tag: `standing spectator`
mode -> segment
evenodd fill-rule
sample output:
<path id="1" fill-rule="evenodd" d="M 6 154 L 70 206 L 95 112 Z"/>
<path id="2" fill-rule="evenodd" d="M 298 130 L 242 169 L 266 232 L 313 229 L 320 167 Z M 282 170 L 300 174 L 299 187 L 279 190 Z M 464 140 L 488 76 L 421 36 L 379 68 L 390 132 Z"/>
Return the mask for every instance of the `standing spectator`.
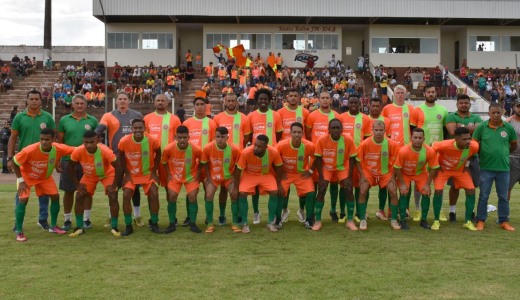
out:
<path id="1" fill-rule="evenodd" d="M 11 128 L 11 123 L 10 121 L 6 121 L 4 127 L 0 132 L 0 136 L 1 148 L 3 153 L 2 168 L 2 173 L 6 174 L 10 173 L 7 167 L 7 163 L 8 151 L 7 151 L 9 139 L 11 135 L 11 131 L 10 126 Z"/>
<path id="2" fill-rule="evenodd" d="M 177 118 L 178 116 L 181 122 L 182 123 L 183 123 L 185 119 L 185 115 L 186 113 L 183 107 L 183 106 L 182 102 L 180 105 L 179 103 L 179 107 L 176 112 Z"/>
<path id="3" fill-rule="evenodd" d="M 13 108 L 10 114 L 10 119 L 11 125 L 13 121 L 18 112 L 18 106 L 13 106 Z"/>
<path id="4" fill-rule="evenodd" d="M 193 56 L 191 52 L 191 49 L 188 49 L 187 53 L 185 55 L 187 66 L 187 68 L 193 68 L 192 62 L 193 58 Z"/>

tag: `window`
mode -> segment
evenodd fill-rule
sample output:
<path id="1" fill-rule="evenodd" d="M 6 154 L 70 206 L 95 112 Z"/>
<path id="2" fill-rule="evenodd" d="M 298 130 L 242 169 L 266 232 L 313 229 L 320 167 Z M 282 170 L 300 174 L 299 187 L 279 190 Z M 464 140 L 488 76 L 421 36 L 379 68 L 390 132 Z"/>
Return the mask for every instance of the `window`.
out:
<path id="1" fill-rule="evenodd" d="M 499 48 L 499 36 L 469 36 L 469 47 L 470 51 L 487 52 L 492 52 L 499 51 L 498 46 Z"/>
<path id="2" fill-rule="evenodd" d="M 142 36 L 142 49 L 173 49 L 173 34 L 169 33 L 143 33 Z"/>
<path id="3" fill-rule="evenodd" d="M 505 51 L 520 51 L 520 36 L 503 36 L 502 39 L 502 50 Z"/>
<path id="4" fill-rule="evenodd" d="M 305 34 L 275 34 L 275 49 L 286 49 L 305 50 Z"/>
<path id="5" fill-rule="evenodd" d="M 108 48 L 111 49 L 139 49 L 139 44 L 138 42 L 139 38 L 139 34 L 137 33 L 108 33 Z"/>
<path id="6" fill-rule="evenodd" d="M 271 34 L 251 34 L 245 33 L 247 34 L 241 34 L 240 44 L 244 45 L 245 50 L 246 49 L 271 49 Z"/>
<path id="7" fill-rule="evenodd" d="M 334 34 L 308 34 L 307 49 L 315 49 L 322 50 L 320 49 L 333 50 L 338 50 L 338 35 Z"/>
<path id="8" fill-rule="evenodd" d="M 207 34 L 206 37 L 206 49 L 211 49 L 217 45 L 217 44 L 221 44 L 227 47 L 234 47 L 238 45 L 237 36 L 236 34 Z"/>
<path id="9" fill-rule="evenodd" d="M 372 53 L 400 53 L 404 54 L 411 53 L 416 53 L 425 54 L 438 53 L 438 38 L 372 38 Z"/>

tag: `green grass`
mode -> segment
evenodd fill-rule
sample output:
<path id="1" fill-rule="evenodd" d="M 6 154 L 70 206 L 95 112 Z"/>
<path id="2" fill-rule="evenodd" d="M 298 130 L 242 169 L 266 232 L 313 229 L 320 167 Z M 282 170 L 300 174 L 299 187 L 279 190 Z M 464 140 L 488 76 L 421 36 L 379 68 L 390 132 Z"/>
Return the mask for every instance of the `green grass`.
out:
<path id="1" fill-rule="evenodd" d="M 352 299 L 399 298 L 412 299 L 451 298 L 512 299 L 518 297 L 517 277 L 519 268 L 518 233 L 504 232 L 495 223 L 497 213 L 491 213 L 485 232 L 470 232 L 462 228 L 464 205 L 463 192 L 458 206 L 459 224 L 442 223 L 440 232 L 426 231 L 413 222 L 408 232 L 391 230 L 389 223 L 370 218 L 368 232 L 350 232 L 341 224 L 331 223 L 328 216 L 329 202 L 324 208 L 324 226 L 321 232 L 306 231 L 296 218 L 297 198 L 290 199 L 290 221 L 279 233 L 271 234 L 264 228 L 267 216 L 266 197 L 261 197 L 262 225 L 252 225 L 252 233 L 248 235 L 232 233 L 228 226 L 218 226 L 214 234 L 193 234 L 186 228 L 180 227 L 172 235 L 155 235 L 146 228 L 138 228 L 131 237 L 115 239 L 103 225 L 108 211 L 108 204 L 100 189 L 96 193 L 92 218 L 95 227 L 78 238 L 51 235 L 36 227 L 38 201 L 32 196 L 29 201 L 24 230 L 29 239 L 27 243 L 16 243 L 12 231 L 14 185 L 0 185 L 0 212 L 3 216 L 0 223 L 0 299 L 24 298 L 77 298 L 100 299 L 122 298 L 179 299 L 311 299 Z M 160 225 L 165 228 L 167 221 L 165 198 L 161 191 L 161 204 Z M 512 223 L 520 229 L 518 221 L 519 205 L 513 200 L 511 207 Z M 373 217 L 377 204 L 377 193 L 372 191 L 368 210 Z M 178 218 L 183 221 L 185 215 L 184 203 L 179 203 Z M 199 204 L 199 224 L 203 227 L 204 207 Z M 518 199 L 520 189 L 515 189 L 512 198 Z M 148 218 L 146 204 L 143 208 L 143 217 Z M 496 205 L 496 195 L 489 202 Z M 227 212 L 230 221 L 230 207 L 228 203 Z M 120 229 L 124 220 L 120 214 Z M 62 210 L 58 220 L 62 224 Z M 447 212 L 447 200 L 443 206 Z M 218 216 L 218 204 L 214 213 Z"/>

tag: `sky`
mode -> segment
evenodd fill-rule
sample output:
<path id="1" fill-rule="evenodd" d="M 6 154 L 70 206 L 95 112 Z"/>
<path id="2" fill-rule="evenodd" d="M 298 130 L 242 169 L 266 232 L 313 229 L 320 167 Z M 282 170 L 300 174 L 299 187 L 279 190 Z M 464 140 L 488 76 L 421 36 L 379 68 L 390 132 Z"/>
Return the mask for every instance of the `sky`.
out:
<path id="1" fill-rule="evenodd" d="M 52 46 L 104 46 L 104 24 L 92 15 L 93 0 L 52 0 Z M 2 28 L 0 35 L 0 45 L 19 45 L 23 44 L 29 46 L 43 46 L 44 10 L 45 0 L 2 0 L 2 10 L 4 11 L 0 20 L 0 28 Z"/>

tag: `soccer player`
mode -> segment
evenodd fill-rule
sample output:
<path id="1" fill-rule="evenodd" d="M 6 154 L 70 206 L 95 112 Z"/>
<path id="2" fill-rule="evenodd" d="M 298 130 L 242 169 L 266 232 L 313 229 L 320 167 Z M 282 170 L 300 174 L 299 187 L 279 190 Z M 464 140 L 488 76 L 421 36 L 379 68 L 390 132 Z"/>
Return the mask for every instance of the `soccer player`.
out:
<path id="1" fill-rule="evenodd" d="M 51 201 L 50 209 L 51 215 L 51 220 L 49 232 L 59 234 L 64 234 L 67 232 L 57 227 L 57 219 L 60 208 L 58 190 L 52 176 L 53 171 L 60 158 L 73 152 L 75 148 L 63 144 L 53 143 L 55 136 L 54 130 L 50 128 L 43 128 L 40 133 L 40 142 L 29 145 L 16 154 L 13 159 L 14 163 L 13 168 L 17 178 L 19 202 L 16 207 L 15 211 L 16 221 L 16 241 L 23 242 L 27 241 L 27 237 L 23 234 L 23 224 L 27 205 L 30 193 L 33 186 L 35 187 L 37 196 L 48 195 Z"/>
<path id="2" fill-rule="evenodd" d="M 170 224 L 164 233 L 170 233 L 176 230 L 176 223 L 177 200 L 181 187 L 185 186 L 188 202 L 188 219 L 190 230 L 195 233 L 200 233 L 201 231 L 196 224 L 196 220 L 198 211 L 197 196 L 199 188 L 199 183 L 202 166 L 200 162 L 202 151 L 198 145 L 190 141 L 189 129 L 186 126 L 182 125 L 176 129 L 176 142 L 169 144 L 164 151 L 160 162 L 164 165 L 168 175 L 168 213 Z"/>
<path id="3" fill-rule="evenodd" d="M 108 139 L 108 145 L 117 156 L 118 154 L 118 146 L 121 139 L 132 132 L 131 127 L 131 121 L 134 119 L 142 119 L 143 117 L 141 113 L 135 110 L 129 108 L 130 99 L 129 95 L 123 92 L 119 92 L 116 97 L 116 110 L 104 114 L 95 130 L 98 135 L 100 135 L 107 131 Z M 141 216 L 140 205 L 140 192 L 136 192 L 132 198 L 132 202 L 134 206 L 134 223 L 138 226 L 144 226 Z M 110 217 L 104 227 L 110 227 L 111 219 Z M 139 191 L 138 187 L 136 191 Z"/>
<path id="4" fill-rule="evenodd" d="M 83 134 L 83 144 L 75 149 L 70 158 L 67 170 L 62 170 L 71 177 L 71 182 L 77 189 L 75 210 L 76 220 L 76 228 L 69 236 L 74 237 L 84 233 L 84 224 L 83 219 L 84 203 L 88 200 L 91 204 L 98 182 L 101 182 L 105 189 L 105 193 L 108 197 L 110 207 L 111 219 L 111 233 L 117 237 L 121 235 L 118 229 L 118 217 L 119 213 L 118 192 L 118 183 L 122 178 L 116 178 L 116 173 L 121 175 L 123 173 L 116 171 L 120 166 L 116 156 L 111 149 L 104 145 L 99 143 L 97 134 L 90 129 Z M 83 175 L 79 181 L 76 176 L 78 165 L 81 169 Z"/>
<path id="5" fill-rule="evenodd" d="M 275 225 L 276 215 L 278 208 L 279 197 L 283 197 L 285 194 L 281 181 L 283 171 L 281 167 L 283 163 L 279 153 L 275 148 L 269 145 L 269 138 L 265 135 L 261 134 L 256 137 L 254 144 L 243 150 L 237 165 L 237 169 L 234 174 L 235 181 L 240 183 L 233 187 L 233 193 L 239 195 L 239 209 L 243 224 L 242 233 L 249 233 L 250 231 L 248 220 L 248 209 L 247 194 L 254 194 L 258 187 L 259 194 L 269 193 L 268 210 L 269 211 L 267 228 L 272 232 L 279 231 Z"/>
<path id="6" fill-rule="evenodd" d="M 234 181 L 233 174 L 236 170 L 235 166 L 240 156 L 240 150 L 238 146 L 227 142 L 229 137 L 229 133 L 227 127 L 217 127 L 215 135 L 215 140 L 206 145 L 202 151 L 201 164 L 205 166 L 207 176 L 204 183 L 205 187 L 205 205 L 207 226 L 206 233 L 212 233 L 215 229 L 213 222 L 213 201 L 216 190 L 219 186 L 223 190 L 232 192 L 232 186 L 239 183 Z M 230 194 L 232 203 L 232 230 L 237 232 L 241 231 L 238 227 L 238 199 L 236 194 Z M 221 205 L 221 214 L 220 219 L 225 211 L 225 207 L 226 199 L 224 199 L 224 209 Z M 219 220 L 219 224 L 225 224 L 225 220 Z"/>
<path id="7" fill-rule="evenodd" d="M 288 207 L 289 189 L 291 184 L 295 185 L 298 196 L 305 199 L 306 215 L 307 226 L 309 229 L 312 225 L 312 220 L 314 205 L 315 190 L 313 181 L 311 177 L 313 170 L 310 158 L 314 157 L 315 147 L 311 142 L 304 139 L 304 129 L 302 124 L 298 122 L 294 122 L 291 126 L 291 138 L 282 140 L 276 147 L 283 161 L 283 169 L 285 176 L 281 182 L 283 187 L 287 194 L 282 199 L 282 205 L 283 211 L 281 215 L 281 220 L 286 223 L 289 213 Z M 300 211 L 298 215 L 303 217 L 303 213 Z M 301 205 L 300 210 L 302 210 Z"/>
<path id="8" fill-rule="evenodd" d="M 136 189 L 136 185 L 141 185 L 148 200 L 151 219 L 150 227 L 152 232 L 157 233 L 161 233 L 158 224 L 158 215 L 159 205 L 157 184 L 160 182 L 157 175 L 157 169 L 161 156 L 160 145 L 158 141 L 150 137 L 144 133 L 145 127 L 145 122 L 141 119 L 135 119 L 131 121 L 131 126 L 132 133 L 122 138 L 118 146 L 119 151 L 118 158 L 122 166 L 121 171 L 125 176 L 120 175 L 123 179 L 123 209 L 126 227 L 122 235 L 127 236 L 133 233 L 131 213 L 131 199 Z"/>
<path id="9" fill-rule="evenodd" d="M 324 204 L 324 199 L 326 191 L 330 182 L 339 182 L 341 187 L 340 191 L 345 194 L 340 196 L 346 198 L 347 214 L 346 226 L 351 230 L 357 230 L 357 226 L 353 223 L 354 202 L 352 186 L 352 179 L 353 169 L 355 165 L 356 148 L 351 137 L 342 133 L 342 122 L 338 119 L 332 119 L 329 123 L 329 135 L 321 137 L 316 144 L 315 158 L 316 160 L 316 166 L 319 175 L 318 186 L 318 191 L 315 206 L 316 221 L 311 230 L 318 231 L 322 228 L 321 215 Z"/>
<path id="10" fill-rule="evenodd" d="M 388 129 L 389 137 L 396 142 L 402 147 L 410 143 L 410 122 L 412 114 L 415 111 L 413 106 L 405 103 L 406 88 L 401 85 L 397 85 L 394 90 L 394 96 L 395 98 L 393 103 L 385 106 L 382 111 L 382 116 L 390 120 L 390 128 Z"/>
<path id="11" fill-rule="evenodd" d="M 475 204 L 475 189 L 469 171 L 466 170 L 468 159 L 479 151 L 479 146 L 477 142 L 471 140 L 470 130 L 465 127 L 460 127 L 454 130 L 455 139 L 451 139 L 434 143 L 432 147 L 438 154 L 440 169 L 434 181 L 434 185 L 435 191 L 433 200 L 434 218 L 434 222 L 431 227 L 432 230 L 440 230 L 440 214 L 442 206 L 442 201 L 443 189 L 449 178 L 453 179 L 455 188 L 464 188 L 466 195 L 466 208 L 464 228 L 471 230 L 477 230 L 471 220 L 472 215 Z"/>
<path id="12" fill-rule="evenodd" d="M 299 93 L 297 89 L 293 88 L 287 92 L 286 99 L 287 105 L 277 111 L 280 115 L 282 119 L 282 123 L 283 131 L 281 139 L 287 139 L 291 138 L 291 128 L 293 123 L 297 122 L 304 125 L 309 114 L 308 110 L 300 105 Z M 305 138 L 305 136 L 302 137 Z"/>
<path id="13" fill-rule="evenodd" d="M 420 226 L 426 229 L 431 229 L 427 221 L 427 216 L 430 204 L 430 199 L 431 191 L 430 186 L 439 169 L 439 165 L 436 153 L 432 148 L 424 144 L 424 130 L 420 128 L 415 128 L 412 132 L 412 142 L 399 150 L 394 166 L 394 172 L 397 179 L 400 192 L 399 203 L 400 223 L 401 229 L 408 230 L 409 227 L 406 221 L 406 211 L 408 208 L 410 196 L 410 185 L 413 180 L 415 183 L 415 189 L 419 190 L 422 195 L 421 202 L 421 217 Z"/>
<path id="14" fill-rule="evenodd" d="M 57 142 L 76 147 L 83 144 L 83 135 L 86 131 L 93 130 L 97 127 L 98 123 L 96 118 L 86 113 L 87 99 L 83 94 L 78 94 L 73 97 L 72 102 L 73 112 L 61 118 L 58 127 L 58 135 Z M 74 195 L 77 185 L 73 184 L 73 180 L 68 171 L 68 165 L 70 160 L 70 156 L 66 156 L 61 159 L 61 171 L 59 188 L 65 192 L 63 197 L 64 223 L 62 229 L 67 231 L 71 229 L 71 213 L 74 202 Z M 83 223 L 86 228 L 91 228 L 92 224 L 90 220 L 90 215 L 92 207 L 92 198 L 85 198 L 82 206 L 86 209 L 80 213 L 85 218 Z M 77 181 L 81 180 L 83 174 L 81 166 L 76 164 L 76 170 L 73 174 Z"/>
<path id="15" fill-rule="evenodd" d="M 367 194 L 370 188 L 377 185 L 380 188 L 386 188 L 390 196 L 390 205 L 392 212 L 391 220 L 390 224 L 393 229 L 399 230 L 400 226 L 397 220 L 398 201 L 397 196 L 397 189 L 393 171 L 393 166 L 399 150 L 399 147 L 397 143 L 385 137 L 385 125 L 383 121 L 378 120 L 374 122 L 372 130 L 374 136 L 363 141 L 358 148 L 358 154 L 356 158 L 357 164 L 363 173 L 360 177 L 359 212 L 360 222 L 359 228 L 362 230 L 367 230 L 366 213 L 366 202 Z"/>
<path id="16" fill-rule="evenodd" d="M 459 127 L 466 127 L 470 130 L 470 134 L 472 134 L 479 123 L 483 123 L 481 117 L 470 112 L 471 104 L 469 96 L 464 94 L 459 94 L 456 101 L 457 111 L 448 115 L 446 119 L 446 128 L 450 137 L 453 137 L 455 129 Z M 459 189 L 454 188 L 453 183 L 450 179 L 447 184 L 450 185 L 449 196 L 450 211 L 449 214 L 449 222 L 456 223 L 456 206 L 459 195 Z M 480 172 L 478 155 L 474 155 L 469 159 L 470 163 L 469 170 L 470 171 L 475 188 L 479 187 L 479 178 Z"/>

